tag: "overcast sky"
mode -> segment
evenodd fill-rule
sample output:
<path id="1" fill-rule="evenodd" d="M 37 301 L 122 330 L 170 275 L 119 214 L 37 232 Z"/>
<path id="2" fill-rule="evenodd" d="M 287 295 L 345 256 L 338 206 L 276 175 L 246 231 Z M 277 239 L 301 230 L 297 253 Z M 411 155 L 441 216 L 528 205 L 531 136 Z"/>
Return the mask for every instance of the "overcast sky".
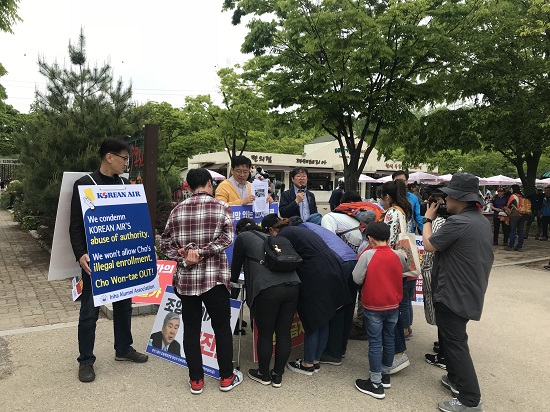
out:
<path id="1" fill-rule="evenodd" d="M 245 26 L 231 26 L 231 13 L 221 13 L 222 0 L 158 0 L 146 2 L 132 0 L 97 0 L 93 2 L 78 0 L 21 0 L 18 14 L 24 20 L 13 27 L 14 34 L 0 33 L 0 61 L 8 71 L 7 75 L 0 78 L 0 82 L 7 90 L 9 103 L 21 112 L 27 113 L 34 98 L 35 87 L 44 90 L 46 79 L 38 73 L 38 55 L 44 56 L 47 62 L 69 62 L 67 48 L 69 40 L 76 44 L 81 26 L 84 30 L 88 60 L 91 64 L 109 62 L 113 66 L 115 79 L 122 77 L 125 84 L 132 82 L 135 101 L 139 103 L 150 101 L 166 101 L 177 107 L 183 106 L 185 97 L 200 94 L 210 94 L 215 101 L 219 102 L 217 69 L 244 62 L 250 57 L 239 53 L 246 31 Z"/>

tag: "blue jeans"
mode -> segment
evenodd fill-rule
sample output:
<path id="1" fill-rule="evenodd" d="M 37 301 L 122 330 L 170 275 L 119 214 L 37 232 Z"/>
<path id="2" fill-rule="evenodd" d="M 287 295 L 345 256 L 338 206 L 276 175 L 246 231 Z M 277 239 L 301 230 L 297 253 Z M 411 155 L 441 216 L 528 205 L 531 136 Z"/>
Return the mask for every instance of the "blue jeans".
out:
<path id="1" fill-rule="evenodd" d="M 515 239 L 517 232 L 518 241 L 516 247 L 521 249 L 523 244 L 524 230 L 524 226 L 528 216 L 524 215 L 522 216 L 510 216 L 510 235 L 509 244 L 510 248 L 514 248 Z"/>
<path id="2" fill-rule="evenodd" d="M 395 329 L 399 315 L 399 310 L 395 309 L 386 311 L 373 311 L 364 309 L 365 325 L 368 336 L 369 343 L 368 354 L 370 370 L 370 379 L 375 384 L 381 384 L 382 373 L 389 374 L 393 361 L 395 349 L 394 336 Z"/>
<path id="3" fill-rule="evenodd" d="M 399 315 L 401 319 L 404 328 L 408 329 L 412 325 L 413 321 L 413 309 L 411 297 L 415 291 L 416 287 L 416 280 L 408 281 L 410 280 L 403 279 L 403 296 L 402 300 L 399 305 Z"/>
<path id="4" fill-rule="evenodd" d="M 326 347 L 329 335 L 329 323 L 309 334 L 306 331 L 304 338 L 304 362 L 308 364 L 312 364 L 316 360 L 318 361 Z"/>

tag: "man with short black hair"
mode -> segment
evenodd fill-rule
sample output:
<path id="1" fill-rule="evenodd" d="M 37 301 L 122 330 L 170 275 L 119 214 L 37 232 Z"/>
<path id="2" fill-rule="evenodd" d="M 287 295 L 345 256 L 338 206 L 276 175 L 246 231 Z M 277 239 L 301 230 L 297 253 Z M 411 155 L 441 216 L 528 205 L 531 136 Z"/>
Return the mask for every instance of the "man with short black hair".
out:
<path id="1" fill-rule="evenodd" d="M 225 249 L 232 244 L 234 237 L 233 214 L 228 204 L 212 197 L 213 189 L 211 176 L 208 170 L 201 168 L 188 170 L 187 181 L 192 191 L 192 196 L 179 204 L 172 210 L 161 238 L 161 250 L 171 259 L 177 261 L 178 265 L 173 284 L 175 293 L 182 301 L 182 316 L 184 327 L 184 350 L 189 371 L 189 385 L 192 394 L 199 394 L 203 392 L 204 378 L 200 340 L 202 320 L 202 304 L 204 304 L 209 315 L 216 338 L 216 351 L 220 377 L 220 391 L 229 391 L 242 382 L 243 376 L 241 372 L 233 369 L 232 357 L 233 353 L 232 333 L 230 326 L 230 274 Z"/>
<path id="2" fill-rule="evenodd" d="M 230 178 L 223 181 L 217 186 L 215 194 L 216 198 L 230 205 L 230 206 L 251 204 L 255 198 L 252 192 L 251 184 L 248 180 L 252 166 L 249 158 L 241 155 L 232 158 L 230 171 L 232 175 Z"/>
<path id="3" fill-rule="evenodd" d="M 78 186 L 85 185 L 107 185 L 130 184 L 128 180 L 120 176 L 125 170 L 129 160 L 129 153 L 128 146 L 121 138 L 112 137 L 104 140 L 101 145 L 99 151 L 101 162 L 99 169 L 79 179 L 74 183 L 73 190 L 69 231 L 70 239 L 74 254 L 82 270 L 82 278 L 83 284 L 78 329 L 79 361 L 79 381 L 84 382 L 92 382 L 95 378 L 95 372 L 93 366 L 96 358 L 93 352 L 95 341 L 96 324 L 99 314 L 99 308 L 94 306 L 90 274 L 91 274 L 90 259 L 88 252 L 82 211 Z M 140 363 L 148 361 L 148 356 L 138 352 L 131 346 L 133 342 L 131 331 L 131 322 L 132 306 L 131 297 L 112 303 L 113 314 L 115 360 L 121 361 L 126 360 Z"/>
<path id="4" fill-rule="evenodd" d="M 432 276 L 432 287 L 437 326 L 444 344 L 448 374 L 443 376 L 442 385 L 453 392 L 453 400 L 438 403 L 440 411 L 447 412 L 483 411 L 478 380 L 469 350 L 466 329 L 469 320 L 480 320 L 489 276 L 494 259 L 492 248 L 492 236 L 491 225 L 481 212 L 479 206 L 485 202 L 479 192 L 479 179 L 473 175 L 456 173 L 453 176 L 448 187 L 440 188 L 446 195 L 447 211 L 452 214 L 436 233 L 432 233 L 432 221 L 436 218 L 439 205 L 435 202 L 429 206 L 425 214 L 423 235 L 424 251 L 435 252 Z"/>
<path id="5" fill-rule="evenodd" d="M 299 216 L 305 222 L 311 214 L 318 213 L 314 194 L 307 190 L 308 174 L 307 168 L 301 167 L 296 167 L 291 171 L 290 176 L 293 184 L 291 188 L 282 193 L 279 206 L 279 212 L 281 217 L 285 218 L 289 218 L 293 216 Z"/>

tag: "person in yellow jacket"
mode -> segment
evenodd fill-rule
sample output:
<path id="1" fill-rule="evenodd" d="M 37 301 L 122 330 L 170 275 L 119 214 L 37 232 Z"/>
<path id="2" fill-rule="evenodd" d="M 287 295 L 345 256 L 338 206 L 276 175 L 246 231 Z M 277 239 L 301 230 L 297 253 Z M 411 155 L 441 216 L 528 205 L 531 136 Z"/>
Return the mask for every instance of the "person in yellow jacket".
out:
<path id="1" fill-rule="evenodd" d="M 235 156 L 232 160 L 230 169 L 232 176 L 228 179 L 223 181 L 217 186 L 215 195 L 216 199 L 226 202 L 229 206 L 253 204 L 255 197 L 252 193 L 251 183 L 248 180 L 251 170 L 251 160 L 245 156 Z M 270 195 L 267 199 L 269 203 L 272 203 L 273 201 Z"/>

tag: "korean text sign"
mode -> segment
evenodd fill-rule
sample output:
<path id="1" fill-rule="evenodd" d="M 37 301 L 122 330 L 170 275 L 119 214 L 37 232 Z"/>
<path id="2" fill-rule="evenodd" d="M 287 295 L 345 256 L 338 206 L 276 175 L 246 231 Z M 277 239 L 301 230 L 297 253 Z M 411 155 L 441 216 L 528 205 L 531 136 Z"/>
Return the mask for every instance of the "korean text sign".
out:
<path id="1" fill-rule="evenodd" d="M 252 205 L 246 205 L 242 206 L 230 206 L 233 214 L 235 228 L 239 220 L 243 218 L 250 218 L 254 220 L 257 224 L 260 224 L 263 218 L 267 213 L 254 213 Z M 225 250 L 228 260 L 229 265 L 231 265 L 233 250 L 233 244 Z M 278 214 L 278 203 L 275 202 L 269 205 L 269 213 Z"/>
<path id="2" fill-rule="evenodd" d="M 105 186 L 92 185 L 79 187 L 91 272 L 92 288 L 95 306 L 128 298 L 155 290 L 159 288 L 153 235 L 143 185 L 111 185 Z"/>
<path id="3" fill-rule="evenodd" d="M 187 363 L 183 346 L 184 326 L 181 318 L 182 310 L 181 300 L 175 294 L 171 286 L 167 285 L 153 326 L 148 344 L 145 351 L 150 354 L 182 366 L 187 367 Z M 202 324 L 200 336 L 200 343 L 203 367 L 205 374 L 214 378 L 219 378 L 219 369 L 216 352 L 216 341 L 214 332 L 211 324 L 210 317 L 203 303 L 202 310 Z M 235 329 L 242 302 L 230 298 L 231 316 L 230 322 L 231 330 Z M 178 325 L 176 334 L 174 328 L 170 330 L 167 320 L 173 317 L 172 313 L 178 315 L 176 320 Z"/>

